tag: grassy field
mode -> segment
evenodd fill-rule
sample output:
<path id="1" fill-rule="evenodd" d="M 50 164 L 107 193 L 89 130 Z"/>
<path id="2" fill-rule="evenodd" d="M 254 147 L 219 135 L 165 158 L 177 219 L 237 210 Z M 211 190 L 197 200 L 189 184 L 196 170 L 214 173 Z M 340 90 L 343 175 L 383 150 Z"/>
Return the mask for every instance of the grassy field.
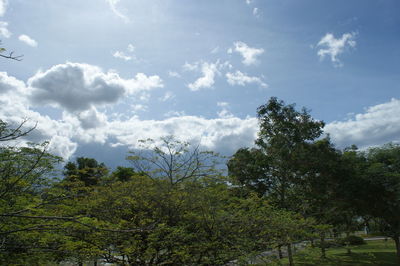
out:
<path id="1" fill-rule="evenodd" d="M 382 240 L 375 240 L 371 241 L 367 241 L 367 245 L 353 246 L 351 249 L 351 254 L 347 254 L 346 248 L 331 248 L 327 249 L 327 259 L 321 259 L 319 254 L 321 254 L 319 249 L 308 249 L 298 253 L 294 258 L 295 265 L 319 265 L 328 266 L 351 265 L 377 265 L 381 266 L 388 265 L 400 265 L 395 254 L 395 246 L 394 241 L 390 240 L 386 242 Z M 274 265 L 288 265 L 287 259 L 284 259 Z"/>

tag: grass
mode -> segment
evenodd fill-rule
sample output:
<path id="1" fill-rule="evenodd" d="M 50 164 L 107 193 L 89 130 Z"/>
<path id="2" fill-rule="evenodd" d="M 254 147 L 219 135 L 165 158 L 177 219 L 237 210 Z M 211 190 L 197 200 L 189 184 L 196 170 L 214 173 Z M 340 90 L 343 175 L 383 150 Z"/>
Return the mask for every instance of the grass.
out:
<path id="1" fill-rule="evenodd" d="M 383 240 L 375 240 L 371 241 L 367 241 L 367 245 L 353 246 L 351 248 L 351 254 L 347 254 L 347 249 L 344 247 L 326 249 L 327 259 L 320 259 L 320 250 L 315 248 L 310 248 L 300 252 L 294 256 L 294 261 L 295 265 L 325 265 L 323 266 L 357 265 L 361 266 L 366 265 L 377 265 L 381 266 L 388 265 L 400 265 L 396 256 L 394 241 L 390 240 L 386 242 Z M 288 265 L 288 260 L 285 258 L 276 263 L 275 265 Z"/>

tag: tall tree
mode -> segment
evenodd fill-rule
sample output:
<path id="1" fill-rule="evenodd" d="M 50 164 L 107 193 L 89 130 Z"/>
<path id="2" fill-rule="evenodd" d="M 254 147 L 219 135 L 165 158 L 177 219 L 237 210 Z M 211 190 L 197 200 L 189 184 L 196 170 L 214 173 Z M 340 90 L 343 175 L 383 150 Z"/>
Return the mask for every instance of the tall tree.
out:
<path id="1" fill-rule="evenodd" d="M 383 226 L 381 230 L 391 237 L 392 237 L 396 244 L 397 255 L 400 262 L 400 145 L 388 144 L 382 147 L 370 149 L 367 153 L 368 168 L 366 170 L 366 179 L 367 185 L 365 189 L 365 201 L 364 208 L 366 212 L 370 212 L 374 216 L 381 219 Z"/>
<path id="2" fill-rule="evenodd" d="M 289 208 L 295 204 L 295 196 L 294 185 L 298 182 L 301 177 L 299 170 L 299 156 L 304 156 L 305 146 L 316 139 L 321 136 L 324 122 L 315 120 L 310 116 L 309 111 L 304 108 L 300 111 L 297 111 L 294 104 L 287 105 L 273 96 L 266 104 L 259 107 L 257 111 L 260 128 L 256 144 L 266 156 L 269 164 L 267 177 L 271 179 L 269 182 L 271 184 L 268 193 L 272 200 L 280 207 L 285 208 Z"/>

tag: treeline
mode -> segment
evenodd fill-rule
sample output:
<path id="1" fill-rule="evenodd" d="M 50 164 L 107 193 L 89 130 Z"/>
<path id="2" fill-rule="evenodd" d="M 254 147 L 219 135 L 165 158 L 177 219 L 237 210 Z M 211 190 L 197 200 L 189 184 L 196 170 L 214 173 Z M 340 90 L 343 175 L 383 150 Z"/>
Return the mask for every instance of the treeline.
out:
<path id="1" fill-rule="evenodd" d="M 325 256 L 325 238 L 329 236 L 338 237 L 343 233 L 350 234 L 356 230 L 366 228 L 394 238 L 400 259 L 400 147 L 393 143 L 361 152 L 354 146 L 341 150 L 336 149 L 328 137 L 323 137 L 324 122 L 314 120 L 306 109 L 299 110 L 274 97 L 257 109 L 260 128 L 254 148 L 240 148 L 227 162 L 228 176 L 221 171 L 223 159 L 216 154 L 169 137 L 154 141 L 149 139 L 142 141 L 142 148 L 127 155 L 132 167 L 117 167 L 113 172 L 95 159 L 82 157 L 67 163 L 61 173 L 54 168 L 62 159 L 47 153 L 45 144 L 33 144 L 23 147 L 16 146 L 12 142 L 30 133 L 23 123 L 15 129 L 0 120 L 0 241 L 0 265 L 40 265 L 65 262 L 80 264 L 99 261 L 124 265 L 224 265 L 228 263 L 247 264 L 252 258 L 263 259 L 259 254 L 272 249 L 286 252 L 293 266 L 293 243 L 307 240 L 321 248 L 321 257 Z"/>

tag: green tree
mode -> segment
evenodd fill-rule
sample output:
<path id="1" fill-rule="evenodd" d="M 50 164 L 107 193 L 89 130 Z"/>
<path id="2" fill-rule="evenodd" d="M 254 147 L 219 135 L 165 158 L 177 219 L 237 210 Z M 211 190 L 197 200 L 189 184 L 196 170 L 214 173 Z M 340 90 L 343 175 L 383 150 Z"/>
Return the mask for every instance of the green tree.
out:
<path id="1" fill-rule="evenodd" d="M 380 229 L 389 236 L 392 237 L 396 244 L 397 254 L 400 261 L 400 145 L 388 144 L 382 147 L 370 149 L 366 154 L 368 166 L 365 174 L 367 186 L 364 187 L 365 194 L 364 195 L 365 204 L 362 205 L 365 211 L 378 218 L 381 220 L 383 227 Z"/>
<path id="2" fill-rule="evenodd" d="M 46 143 L 39 145 L 31 144 L 20 147 L 11 145 L 11 141 L 24 136 L 34 129 L 32 128 L 24 129 L 25 121 L 15 128 L 11 128 L 4 122 L 0 120 L 0 139 L 5 145 L 0 147 L 0 236 L 1 246 L 0 259 L 1 263 L 7 263 L 11 261 L 22 264 L 30 261 L 35 262 L 41 261 L 43 253 L 39 242 L 40 238 L 38 232 L 44 230 L 53 228 L 53 224 L 45 220 L 41 219 L 40 209 L 44 206 L 54 202 L 56 198 L 47 194 L 46 191 L 50 185 L 50 181 L 49 177 L 54 173 L 54 167 L 61 159 L 48 153 Z"/>
<path id="3" fill-rule="evenodd" d="M 231 178 L 234 185 L 239 185 L 243 188 L 247 188 L 251 191 L 257 192 L 260 196 L 264 196 L 268 192 L 269 192 L 272 186 L 272 177 L 269 176 L 270 172 L 270 168 L 269 159 L 260 149 L 252 148 L 253 149 L 245 148 L 241 148 L 230 158 L 227 164 L 228 169 L 228 173 Z"/>
<path id="4" fill-rule="evenodd" d="M 269 193 L 279 207 L 288 208 L 295 203 L 295 192 L 292 186 L 302 177 L 298 175 L 298 157 L 304 150 L 304 146 L 321 136 L 324 123 L 313 119 L 304 107 L 301 111 L 297 111 L 294 104 L 288 105 L 274 97 L 272 97 L 267 104 L 260 106 L 257 111 L 260 129 L 256 143 L 268 157 L 271 166 L 269 176 L 273 185 Z"/>
<path id="5" fill-rule="evenodd" d="M 107 175 L 108 171 L 104 163 L 99 163 L 96 159 L 83 157 L 78 157 L 75 162 L 69 162 L 65 165 L 64 170 L 64 174 L 68 182 L 69 181 L 73 181 L 75 180 L 83 182 L 85 186 L 92 186 L 96 185 Z"/>

